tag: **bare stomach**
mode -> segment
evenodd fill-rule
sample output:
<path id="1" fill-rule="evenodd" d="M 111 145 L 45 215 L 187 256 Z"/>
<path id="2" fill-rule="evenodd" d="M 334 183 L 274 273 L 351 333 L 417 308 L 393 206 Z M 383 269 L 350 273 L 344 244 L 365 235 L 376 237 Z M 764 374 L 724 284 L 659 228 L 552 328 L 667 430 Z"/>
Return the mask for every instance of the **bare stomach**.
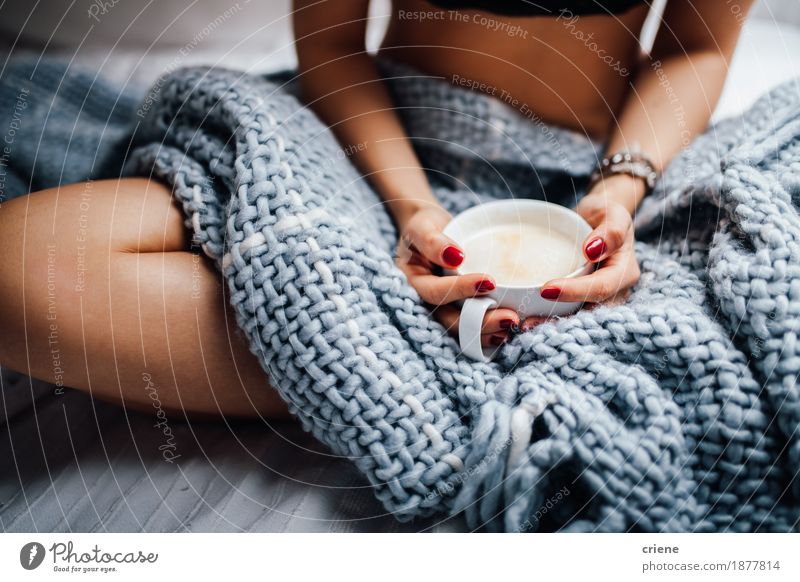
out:
<path id="1" fill-rule="evenodd" d="M 639 35 L 648 10 L 646 6 L 637 7 L 623 14 L 612 16 L 575 17 L 568 12 L 556 13 L 555 17 L 513 18 L 473 10 L 457 11 L 442 10 L 422 0 L 394 0 L 390 25 L 379 53 L 429 74 L 442 77 L 448 82 L 494 95 L 524 113 L 531 111 L 550 123 L 573 129 L 599 139 L 606 137 L 634 75 L 639 56 Z"/>

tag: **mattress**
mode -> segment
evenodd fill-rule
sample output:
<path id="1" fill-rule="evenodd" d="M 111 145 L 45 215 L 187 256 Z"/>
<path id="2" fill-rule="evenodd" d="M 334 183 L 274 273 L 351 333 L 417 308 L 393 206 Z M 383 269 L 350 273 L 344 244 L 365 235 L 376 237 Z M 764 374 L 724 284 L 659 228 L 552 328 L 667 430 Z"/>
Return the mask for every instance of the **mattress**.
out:
<path id="1" fill-rule="evenodd" d="M 155 417 L 122 409 L 69 389 L 62 392 L 54 386 L 2 369 L 0 385 L 0 530 L 16 532 L 233 531 L 285 532 L 374 531 L 464 531 L 461 519 L 415 521 L 402 524 L 386 513 L 372 495 L 370 487 L 346 459 L 337 458 L 291 422 L 172 422 L 177 459 L 168 463 L 162 456 L 163 433 L 154 427 Z M 281 36 L 259 54 L 204 46 L 177 60 L 175 48 L 163 47 L 146 51 L 118 46 L 113 51 L 96 47 L 65 55 L 124 85 L 144 91 L 158 75 L 177 66 L 211 64 L 258 73 L 294 67 L 292 45 Z M 746 24 L 715 119 L 732 115 L 748 106 L 762 92 L 786 79 L 800 75 L 800 28 L 767 19 L 753 20 Z"/>

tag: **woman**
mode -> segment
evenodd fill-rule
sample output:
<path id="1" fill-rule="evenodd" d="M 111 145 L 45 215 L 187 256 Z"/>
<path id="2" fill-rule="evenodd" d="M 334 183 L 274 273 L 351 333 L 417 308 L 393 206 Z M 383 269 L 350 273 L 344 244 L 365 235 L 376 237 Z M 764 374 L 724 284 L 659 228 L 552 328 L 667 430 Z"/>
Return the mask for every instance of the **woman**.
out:
<path id="1" fill-rule="evenodd" d="M 0 344 L 0 363 L 39 378 L 78 388 L 131 407 L 150 407 L 150 391 L 154 384 L 163 407 L 191 414 L 276 417 L 286 412 L 274 391 L 263 390 L 264 374 L 232 321 L 218 274 L 195 250 L 168 188 L 151 180 L 127 179 L 65 186 L 13 200 L 0 208 L 0 237 L 5 251 L 0 257 L 0 327 L 7 337 Z M 543 7 L 531 2 L 470 2 L 397 0 L 380 55 L 447 80 L 466 79 L 469 87 L 500 89 L 510 103 L 523 104 L 545 122 L 570 129 L 603 143 L 607 154 L 632 153 L 631 161 L 604 166 L 576 209 L 595 228 L 583 244 L 584 255 L 600 267 L 588 277 L 548 281 L 541 293 L 546 299 L 598 303 L 622 300 L 638 278 L 631 218 L 656 173 L 707 124 L 719 96 L 748 0 L 732 5 L 714 0 L 670 1 L 649 59 L 640 57 L 638 35 L 648 11 L 647 2 L 581 0 Z M 347 151 L 388 205 L 408 250 L 398 260 L 408 279 L 445 325 L 454 330 L 458 321 L 457 300 L 490 292 L 495 282 L 486 274 L 440 277 L 437 268 L 458 266 L 464 252 L 441 232 L 450 218 L 436 200 L 364 42 L 369 0 L 345 2 L 298 0 L 294 16 L 303 97 L 344 144 L 367 144 Z M 498 309 L 487 314 L 483 328 L 484 345 L 503 343 L 519 328 L 537 324 L 537 320 L 520 321 L 512 310 Z"/>

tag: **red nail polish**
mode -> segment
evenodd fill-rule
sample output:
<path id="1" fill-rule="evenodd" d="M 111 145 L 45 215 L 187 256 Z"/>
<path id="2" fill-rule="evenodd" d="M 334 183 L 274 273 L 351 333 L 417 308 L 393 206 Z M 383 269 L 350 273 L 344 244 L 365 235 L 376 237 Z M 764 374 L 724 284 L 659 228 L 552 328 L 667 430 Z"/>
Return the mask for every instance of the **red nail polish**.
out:
<path id="1" fill-rule="evenodd" d="M 462 251 L 456 247 L 451 245 L 445 248 L 443 252 L 443 258 L 445 262 L 449 265 L 453 267 L 457 267 L 462 264 L 464 259 L 464 255 Z"/>
<path id="2" fill-rule="evenodd" d="M 480 280 L 475 286 L 476 291 L 480 293 L 489 292 L 493 291 L 496 287 L 495 283 L 490 280 Z"/>
<path id="3" fill-rule="evenodd" d="M 512 328 L 515 324 L 514 320 L 510 319 L 502 319 L 499 324 L 501 329 L 507 330 Z"/>
<path id="4" fill-rule="evenodd" d="M 601 238 L 595 238 L 586 245 L 585 250 L 587 257 L 591 260 L 596 260 L 605 253 L 606 249 L 607 249 L 606 244 Z"/>
<path id="5" fill-rule="evenodd" d="M 561 291 L 560 289 L 553 287 L 549 288 L 545 288 L 541 290 L 540 294 L 542 298 L 549 300 L 556 300 L 559 298 Z"/>

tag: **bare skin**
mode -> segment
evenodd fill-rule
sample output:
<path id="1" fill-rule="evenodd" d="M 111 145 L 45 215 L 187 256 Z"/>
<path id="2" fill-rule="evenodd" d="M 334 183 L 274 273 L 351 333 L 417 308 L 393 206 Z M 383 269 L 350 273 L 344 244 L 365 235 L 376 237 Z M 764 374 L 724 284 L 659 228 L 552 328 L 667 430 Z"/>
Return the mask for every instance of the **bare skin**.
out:
<path id="1" fill-rule="evenodd" d="M 218 274 L 206 260 L 191 252 L 181 215 L 164 186 L 143 179 L 93 183 L 84 255 L 86 275 L 80 291 L 76 289 L 84 185 L 71 185 L 15 200 L 0 206 L 0 328 L 6 336 L 0 344 L 0 364 L 54 382 L 50 311 L 54 303 L 64 384 L 131 407 L 152 407 L 142 374 L 150 374 L 164 407 L 206 416 L 281 416 L 287 413 L 232 320 Z M 454 74 L 502 90 L 546 120 L 606 141 L 609 153 L 638 144 L 660 169 L 707 124 L 719 96 L 739 31 L 739 18 L 719 0 L 671 1 L 651 55 L 658 67 L 639 63 L 638 34 L 646 14 L 643 6 L 613 17 L 511 18 L 485 14 L 495 21 L 523 31 L 513 36 L 480 23 L 474 11 L 463 11 L 460 18 L 401 18 L 400 11 L 443 13 L 422 0 L 397 0 L 382 53 L 452 83 Z M 364 144 L 352 157 L 382 196 L 402 233 L 398 265 L 445 326 L 457 330 L 459 312 L 456 301 L 480 294 L 491 274 L 436 277 L 436 266 L 452 266 L 454 242 L 441 233 L 451 216 L 437 203 L 364 43 L 368 0 L 296 0 L 294 16 L 302 89 L 312 109 L 331 126 L 341 144 Z M 640 275 L 633 249 L 632 215 L 646 190 L 640 180 L 619 175 L 599 183 L 582 201 L 577 209 L 594 228 L 583 246 L 587 259 L 600 266 L 591 276 L 547 282 L 559 300 L 601 303 L 623 299 Z M 507 341 L 509 325 L 534 326 L 540 320 L 521 321 L 514 311 L 498 308 L 486 314 L 482 339 L 484 345 Z M 54 245 L 56 260 L 48 273 L 49 244 Z M 753 0 L 739 0 L 740 15 Z M 47 296 L 51 277 L 55 299 Z M 678 124 L 674 113 L 680 108 L 683 122 Z"/>
<path id="2" fill-rule="evenodd" d="M 616 16 L 585 16 L 573 22 L 568 12 L 553 11 L 554 18 L 509 17 L 467 10 L 458 12 L 437 9 L 423 0 L 396 0 L 389 28 L 381 46 L 381 54 L 452 82 L 454 75 L 484 84 L 498 96 L 501 90 L 507 93 L 506 102 L 516 99 L 520 104 L 526 104 L 549 122 L 603 139 L 607 136 L 615 113 L 621 105 L 639 58 L 639 36 L 648 8 L 643 5 Z M 601 47 L 608 64 L 600 56 L 575 37 L 579 32 Z"/>
<path id="3" fill-rule="evenodd" d="M 573 20 L 568 12 L 548 18 L 508 18 L 470 10 L 444 11 L 422 0 L 395 0 L 390 27 L 380 52 L 453 84 L 464 78 L 495 96 L 504 90 L 522 111 L 522 104 L 545 120 L 606 141 L 608 153 L 639 147 L 659 170 L 707 124 L 722 89 L 730 59 L 739 34 L 740 20 L 725 4 L 712 0 L 669 2 L 648 65 L 639 61 L 638 38 L 646 7 L 636 7 L 621 15 L 586 16 Z M 451 218 L 435 198 L 364 43 L 368 0 L 345 2 L 296 0 L 294 21 L 303 92 L 311 107 L 330 125 L 342 144 L 364 144 L 352 157 L 380 193 L 402 232 L 401 249 L 398 265 L 441 322 L 453 331 L 458 328 L 458 300 L 490 292 L 495 282 L 489 272 L 455 277 L 435 277 L 437 267 L 458 267 L 464 250 L 441 232 Z M 599 268 L 589 276 L 547 281 L 541 291 L 544 299 L 583 302 L 587 304 L 614 302 L 625 297 L 640 275 L 634 252 L 632 217 L 646 190 L 642 179 L 619 175 L 598 183 L 576 208 L 594 229 L 584 242 L 584 255 Z M 489 310 L 483 322 L 482 345 L 496 345 L 510 339 L 509 326 L 527 328 L 542 322 L 534 317 L 523 321 L 510 309 Z M 746 11 L 752 1 L 746 0 L 737 5 Z"/>
<path id="4" fill-rule="evenodd" d="M 286 416 L 286 409 L 248 348 L 226 305 L 220 277 L 208 260 L 189 250 L 190 240 L 180 209 L 172 202 L 170 189 L 142 178 L 75 184 L 14 199 L 0 207 L 0 273 L 0 328 L 5 336 L 0 344 L 0 364 L 38 378 L 85 391 L 100 399 L 152 412 L 154 393 L 165 410 L 203 417 Z"/>

